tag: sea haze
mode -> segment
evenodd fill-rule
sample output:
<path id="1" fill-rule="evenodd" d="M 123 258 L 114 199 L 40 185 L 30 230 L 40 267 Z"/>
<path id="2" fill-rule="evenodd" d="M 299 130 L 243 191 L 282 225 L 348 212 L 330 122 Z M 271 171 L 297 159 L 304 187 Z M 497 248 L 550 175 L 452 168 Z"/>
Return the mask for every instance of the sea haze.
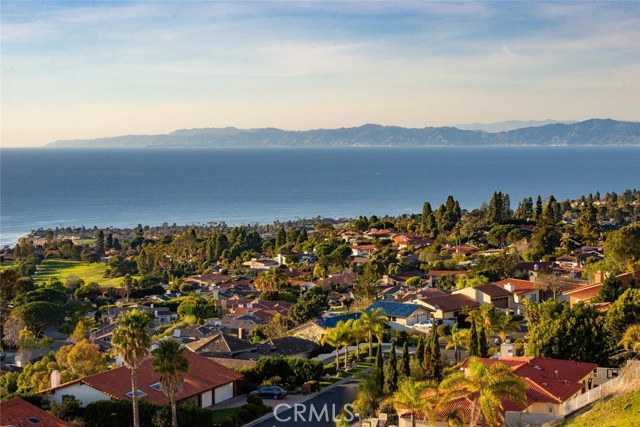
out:
<path id="1" fill-rule="evenodd" d="M 299 218 L 397 214 L 419 212 L 425 199 L 437 206 L 451 193 L 460 201 L 463 208 L 474 208 L 489 200 L 495 190 L 510 193 L 513 208 L 522 197 L 553 194 L 560 199 L 598 191 L 603 193 L 637 187 L 640 182 L 640 147 L 634 147 L 367 147 L 332 147 L 328 148 L 196 149 L 1 149 L 1 188 L 0 244 L 14 244 L 17 238 L 33 229 L 61 226 L 134 226 L 138 223 L 156 225 L 164 222 L 181 224 L 223 221 L 232 225 Z"/>

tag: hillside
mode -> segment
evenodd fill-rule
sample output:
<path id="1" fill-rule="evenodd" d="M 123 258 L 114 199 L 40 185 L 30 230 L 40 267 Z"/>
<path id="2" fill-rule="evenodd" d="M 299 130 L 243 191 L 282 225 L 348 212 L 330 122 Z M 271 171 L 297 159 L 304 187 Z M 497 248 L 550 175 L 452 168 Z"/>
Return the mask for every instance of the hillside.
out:
<path id="1" fill-rule="evenodd" d="M 624 427 L 640 427 L 640 391 L 635 391 L 618 395 L 598 402 L 589 410 L 554 426 L 557 427 Z"/>
<path id="2" fill-rule="evenodd" d="M 133 135 L 93 139 L 56 141 L 46 146 L 58 148 L 129 148 L 162 147 L 305 147 L 328 146 L 547 146 L 640 146 L 640 122 L 624 122 L 612 120 L 593 119 L 576 123 L 557 123 L 493 133 L 477 130 L 464 130 L 452 127 L 407 128 L 369 124 L 354 128 L 324 129 L 301 131 L 287 131 L 274 128 L 251 129 L 221 128 L 186 129 L 159 135 Z"/>

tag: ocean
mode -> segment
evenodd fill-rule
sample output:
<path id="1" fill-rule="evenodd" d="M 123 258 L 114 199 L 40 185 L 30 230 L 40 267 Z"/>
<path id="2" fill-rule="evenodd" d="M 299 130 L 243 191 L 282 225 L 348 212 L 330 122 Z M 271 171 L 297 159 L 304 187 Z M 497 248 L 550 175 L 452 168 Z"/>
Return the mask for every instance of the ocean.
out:
<path id="1" fill-rule="evenodd" d="M 422 202 L 428 200 L 436 208 L 450 194 L 460 201 L 462 208 L 471 209 L 489 201 L 494 191 L 510 193 L 513 209 L 524 196 L 552 195 L 560 200 L 590 193 L 620 192 L 640 185 L 640 147 L 330 147 L 325 148 L 189 149 L 0 149 L 0 245 L 12 244 L 32 229 L 65 226 L 132 227 L 140 223 L 147 225 L 204 223 L 215 221 L 234 225 L 316 217 L 348 217 L 421 212 Z"/>

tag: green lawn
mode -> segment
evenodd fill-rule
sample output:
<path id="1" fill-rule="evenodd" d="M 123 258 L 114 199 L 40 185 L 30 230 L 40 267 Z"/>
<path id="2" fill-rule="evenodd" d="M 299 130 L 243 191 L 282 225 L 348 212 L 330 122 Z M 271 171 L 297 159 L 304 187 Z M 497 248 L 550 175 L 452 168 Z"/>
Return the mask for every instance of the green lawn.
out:
<path id="1" fill-rule="evenodd" d="M 636 427 L 640 426 L 640 391 L 635 391 L 599 401 L 589 410 L 577 416 L 571 418 L 557 425 L 557 427 L 597 427 L 601 426 L 614 427 Z"/>
<path id="2" fill-rule="evenodd" d="M 43 261 L 39 266 L 34 277 L 37 283 L 41 283 L 45 282 L 52 277 L 56 277 L 64 282 L 70 276 L 76 277 L 85 281 L 85 283 L 95 282 L 102 286 L 120 287 L 123 278 L 103 278 L 107 266 L 101 263 L 89 263 L 78 261 L 50 258 Z"/>
<path id="3" fill-rule="evenodd" d="M 233 415 L 241 409 L 237 407 L 235 408 L 228 408 L 217 410 L 212 411 L 213 413 L 213 421 L 216 422 L 220 422 L 225 418 L 228 416 Z"/>

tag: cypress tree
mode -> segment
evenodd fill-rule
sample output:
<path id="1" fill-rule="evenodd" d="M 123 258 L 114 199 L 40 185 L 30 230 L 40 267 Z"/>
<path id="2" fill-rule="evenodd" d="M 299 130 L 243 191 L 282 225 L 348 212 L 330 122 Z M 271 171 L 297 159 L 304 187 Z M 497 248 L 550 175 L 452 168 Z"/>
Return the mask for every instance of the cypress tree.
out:
<path id="1" fill-rule="evenodd" d="M 406 340 L 403 346 L 403 350 L 400 362 L 400 366 L 399 370 L 400 374 L 406 377 L 410 377 L 410 358 L 407 341 Z"/>
<path id="2" fill-rule="evenodd" d="M 417 346 L 415 354 L 416 359 L 422 366 L 424 354 L 424 342 L 422 334 L 418 340 Z"/>
<path id="3" fill-rule="evenodd" d="M 470 344 L 468 350 L 468 356 L 474 356 L 478 357 L 480 355 L 479 351 L 478 342 L 479 344 L 478 336 L 478 332 L 476 326 L 475 315 L 472 315 L 472 318 L 470 332 Z"/>
<path id="4" fill-rule="evenodd" d="M 433 332 L 430 332 L 429 336 L 425 339 L 425 343 L 423 351 L 422 364 L 422 368 L 423 374 L 426 378 L 430 378 L 431 366 L 433 357 L 432 353 L 431 342 L 431 337 Z M 432 330 L 433 331 L 433 327 Z"/>
<path id="5" fill-rule="evenodd" d="M 382 346 L 378 344 L 375 362 L 374 369 L 375 370 L 379 371 L 379 375 L 377 379 L 378 385 L 381 391 L 382 389 L 383 391 L 384 383 L 384 366 L 382 354 Z"/>
<path id="6" fill-rule="evenodd" d="M 480 324 L 477 335 L 478 339 L 478 356 L 484 358 L 488 357 L 488 346 L 487 333 L 486 329 L 484 325 Z"/>
<path id="7" fill-rule="evenodd" d="M 432 360 L 432 374 L 434 379 L 440 380 L 442 376 L 441 355 L 440 347 L 439 342 L 439 336 L 437 326 L 432 329 L 433 338 L 432 336 L 431 344 L 432 350 L 431 348 Z"/>
<path id="8" fill-rule="evenodd" d="M 392 345 L 388 365 L 388 374 L 385 379 L 386 390 L 390 393 L 394 393 L 398 388 L 398 383 L 399 375 L 397 363 L 397 359 L 395 345 Z"/>

